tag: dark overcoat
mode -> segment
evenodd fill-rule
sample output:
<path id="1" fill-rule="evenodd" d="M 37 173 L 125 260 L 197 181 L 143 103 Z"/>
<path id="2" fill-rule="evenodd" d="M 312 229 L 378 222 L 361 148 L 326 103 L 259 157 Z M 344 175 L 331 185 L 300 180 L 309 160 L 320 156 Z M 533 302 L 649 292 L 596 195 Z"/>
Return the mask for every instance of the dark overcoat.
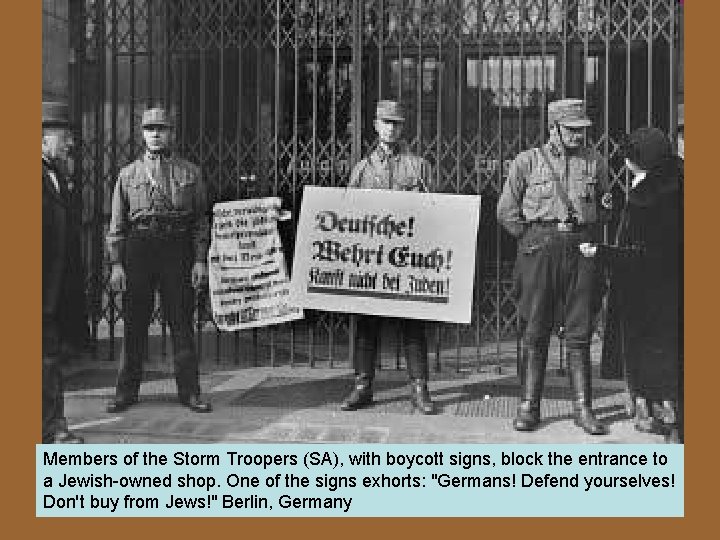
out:
<path id="1" fill-rule="evenodd" d="M 608 351 L 622 352 L 629 388 L 633 393 L 652 399 L 676 399 L 682 355 L 683 323 L 683 186 L 681 161 L 673 159 L 652 172 L 637 186 L 630 191 L 620 219 L 617 246 L 601 246 L 600 255 L 607 263 L 610 273 L 612 323 L 622 330 L 614 337 L 620 341 L 613 344 L 607 343 Z"/>
<path id="2" fill-rule="evenodd" d="M 53 181 L 47 164 L 43 160 L 42 171 L 42 295 L 43 322 L 51 320 L 56 324 L 61 313 L 64 279 L 68 264 L 68 247 L 70 208 L 69 199 L 66 185 L 59 173 L 56 173 L 57 187 Z"/>

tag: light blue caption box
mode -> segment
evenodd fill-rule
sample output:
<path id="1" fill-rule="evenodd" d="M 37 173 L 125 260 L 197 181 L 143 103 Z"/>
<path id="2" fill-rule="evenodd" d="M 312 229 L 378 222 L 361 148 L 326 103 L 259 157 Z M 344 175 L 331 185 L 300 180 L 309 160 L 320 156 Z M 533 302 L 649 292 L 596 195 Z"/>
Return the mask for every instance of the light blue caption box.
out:
<path id="1" fill-rule="evenodd" d="M 281 445 L 192 445 L 38 445 L 36 452 L 36 516 L 165 516 L 227 517 L 232 516 L 263 516 L 267 517 L 410 516 L 447 517 L 478 516 L 516 517 L 523 516 L 683 516 L 684 508 L 683 445 L 363 445 L 353 444 Z"/>

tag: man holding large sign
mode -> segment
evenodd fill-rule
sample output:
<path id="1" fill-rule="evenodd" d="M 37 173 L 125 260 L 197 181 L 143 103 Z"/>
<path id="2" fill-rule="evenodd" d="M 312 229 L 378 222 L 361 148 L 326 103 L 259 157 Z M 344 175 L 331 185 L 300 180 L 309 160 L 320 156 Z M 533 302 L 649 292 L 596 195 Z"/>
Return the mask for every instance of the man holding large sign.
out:
<path id="1" fill-rule="evenodd" d="M 377 106 L 375 125 L 379 140 L 374 150 L 353 169 L 348 187 L 354 190 L 313 187 L 305 187 L 293 268 L 292 289 L 295 303 L 308 308 L 358 313 L 355 347 L 355 388 L 342 405 L 342 410 L 356 410 L 372 403 L 372 387 L 382 316 L 400 318 L 411 386 L 411 403 L 421 414 L 432 414 L 435 410 L 427 388 L 428 374 L 427 346 L 422 319 L 466 322 L 470 320 L 476 240 L 480 197 L 429 194 L 431 168 L 425 160 L 409 153 L 398 144 L 404 121 L 402 106 L 392 101 L 380 101 Z M 459 231 L 456 223 L 464 224 Z"/>

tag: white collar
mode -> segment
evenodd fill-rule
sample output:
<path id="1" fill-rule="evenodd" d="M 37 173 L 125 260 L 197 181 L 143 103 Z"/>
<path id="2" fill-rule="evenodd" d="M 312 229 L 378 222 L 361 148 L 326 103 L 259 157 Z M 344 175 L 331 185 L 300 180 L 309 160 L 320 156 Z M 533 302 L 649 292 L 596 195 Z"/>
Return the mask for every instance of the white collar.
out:
<path id="1" fill-rule="evenodd" d="M 634 189 L 636 187 L 645 179 L 647 175 L 647 171 L 641 171 L 636 175 L 632 178 L 630 189 Z"/>

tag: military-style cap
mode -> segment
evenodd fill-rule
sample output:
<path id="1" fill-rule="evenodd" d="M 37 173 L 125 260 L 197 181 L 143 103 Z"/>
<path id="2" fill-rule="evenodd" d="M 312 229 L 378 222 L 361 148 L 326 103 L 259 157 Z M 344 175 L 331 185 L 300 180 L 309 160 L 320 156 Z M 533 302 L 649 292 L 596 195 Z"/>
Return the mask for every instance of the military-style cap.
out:
<path id="1" fill-rule="evenodd" d="M 67 104 L 62 102 L 42 102 L 42 127 L 61 127 L 70 128 L 70 123 L 69 108 Z"/>
<path id="2" fill-rule="evenodd" d="M 583 100 L 579 99 L 563 99 L 548 103 L 548 123 L 552 124 L 556 122 L 562 125 L 570 127 L 588 127 L 592 125 L 592 121 L 587 116 L 585 112 L 585 104 Z"/>
<path id="3" fill-rule="evenodd" d="M 684 129 L 684 103 L 682 103 L 678 105 L 677 112 L 677 121 L 678 127 L 683 127 Z"/>
<path id="4" fill-rule="evenodd" d="M 405 111 L 403 106 L 399 102 L 391 100 L 381 100 L 377 102 L 376 111 L 376 118 L 386 120 L 400 122 L 405 121 Z"/>
<path id="5" fill-rule="evenodd" d="M 161 107 L 160 107 L 146 109 L 143 113 L 142 118 L 142 127 L 157 126 L 174 127 L 167 110 Z"/>

